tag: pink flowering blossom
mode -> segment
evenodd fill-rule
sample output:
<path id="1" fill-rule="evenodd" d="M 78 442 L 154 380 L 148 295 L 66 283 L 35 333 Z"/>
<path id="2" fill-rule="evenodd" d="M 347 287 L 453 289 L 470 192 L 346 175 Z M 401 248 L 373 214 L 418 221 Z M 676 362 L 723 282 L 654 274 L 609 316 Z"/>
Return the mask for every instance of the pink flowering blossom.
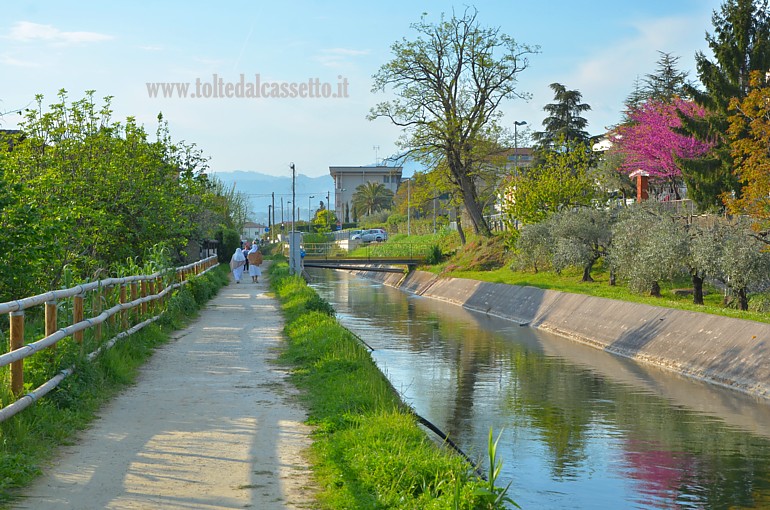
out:
<path id="1" fill-rule="evenodd" d="M 711 145 L 681 134 L 675 133 L 672 128 L 681 127 L 681 121 L 677 113 L 677 108 L 688 116 L 704 116 L 704 110 L 692 102 L 677 98 L 671 103 L 651 101 L 644 104 L 630 114 L 631 123 L 618 128 L 616 141 L 613 148 L 626 158 L 620 168 L 628 174 L 638 170 L 646 171 L 653 179 L 668 181 L 677 180 L 681 175 L 681 171 L 676 162 L 677 157 L 687 159 L 701 157 L 710 149 Z"/>

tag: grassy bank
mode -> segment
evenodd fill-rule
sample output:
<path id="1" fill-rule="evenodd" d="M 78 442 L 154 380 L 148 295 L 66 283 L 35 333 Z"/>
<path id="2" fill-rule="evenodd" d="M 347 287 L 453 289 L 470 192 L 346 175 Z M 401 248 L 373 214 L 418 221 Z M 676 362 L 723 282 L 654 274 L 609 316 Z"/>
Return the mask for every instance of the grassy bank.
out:
<path id="1" fill-rule="evenodd" d="M 48 372 L 75 365 L 76 372 L 62 382 L 58 388 L 31 407 L 0 424 L 0 506 L 6 506 L 15 495 L 15 489 L 28 485 L 40 472 L 40 466 L 54 458 L 59 446 L 72 443 L 77 431 L 84 429 L 94 418 L 97 410 L 120 390 L 133 383 L 140 367 L 158 346 L 167 342 L 172 332 L 184 326 L 211 297 L 228 282 L 228 267 L 220 266 L 200 277 L 196 277 L 175 293 L 168 303 L 168 311 L 161 319 L 119 342 L 92 362 L 87 361 L 84 350 L 72 342 L 64 342 L 56 351 L 59 368 L 32 364 L 30 371 Z M 13 400 L 4 387 L 3 406 Z M 29 373 L 30 381 L 44 374 Z"/>
<path id="2" fill-rule="evenodd" d="M 417 424 L 417 419 L 399 399 L 362 344 L 334 318 L 332 308 L 297 276 L 289 276 L 286 263 L 274 263 L 270 269 L 271 285 L 281 302 L 287 323 L 285 330 L 289 344 L 281 359 L 293 366 L 293 381 L 302 391 L 302 398 L 309 411 L 309 420 L 316 428 L 312 452 L 314 471 L 320 487 L 319 504 L 322 509 L 466 509 L 502 508 L 504 492 L 475 476 L 470 466 L 458 456 L 431 441 Z"/>

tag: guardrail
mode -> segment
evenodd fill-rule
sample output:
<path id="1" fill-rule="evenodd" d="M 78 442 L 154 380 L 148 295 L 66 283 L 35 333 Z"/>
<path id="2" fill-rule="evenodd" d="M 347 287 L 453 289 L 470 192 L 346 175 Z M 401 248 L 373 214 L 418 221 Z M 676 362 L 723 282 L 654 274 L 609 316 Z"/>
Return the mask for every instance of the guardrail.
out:
<path id="1" fill-rule="evenodd" d="M 433 245 L 427 244 L 403 243 L 388 242 L 379 243 L 375 242 L 367 243 L 358 243 L 349 250 L 344 249 L 336 243 L 302 243 L 306 258 L 313 259 L 352 258 L 371 259 L 387 258 L 389 259 L 400 258 L 412 260 L 425 260 L 431 252 Z"/>
<path id="2" fill-rule="evenodd" d="M 0 304 L 0 315 L 9 314 L 9 352 L 0 356 L 0 367 L 10 366 L 10 384 L 13 395 L 19 398 L 14 402 L 0 409 L 0 422 L 12 417 L 55 388 L 65 378 L 74 372 L 74 368 L 66 368 L 37 388 L 20 397 L 24 387 L 24 359 L 47 348 L 55 349 L 57 343 L 71 336 L 74 341 L 82 344 L 84 332 L 93 328 L 93 340 L 100 347 L 87 355 L 89 360 L 93 359 L 120 339 L 132 334 L 160 318 L 165 310 L 163 306 L 171 292 L 186 283 L 191 276 L 202 274 L 218 265 L 216 255 L 163 273 L 105 279 Z M 44 305 L 44 336 L 38 340 L 25 344 L 25 311 Z M 102 325 L 108 321 L 117 326 L 119 317 L 119 333 L 102 345 Z M 58 311 L 61 306 L 71 312 L 72 324 L 58 329 Z M 89 297 L 92 316 L 85 318 L 85 304 Z M 72 300 L 63 307 L 59 300 Z M 104 306 L 113 302 L 113 306 L 103 310 Z"/>

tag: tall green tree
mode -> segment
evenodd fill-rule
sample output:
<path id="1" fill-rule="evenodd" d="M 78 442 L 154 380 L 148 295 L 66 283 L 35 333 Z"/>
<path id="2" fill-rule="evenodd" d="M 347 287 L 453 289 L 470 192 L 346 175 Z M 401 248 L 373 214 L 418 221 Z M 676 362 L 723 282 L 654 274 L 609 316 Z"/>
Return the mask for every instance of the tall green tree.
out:
<path id="1" fill-rule="evenodd" d="M 358 186 L 352 197 L 352 202 L 356 217 L 360 217 L 367 214 L 371 214 L 378 211 L 390 209 L 393 203 L 393 191 L 385 187 L 383 183 L 367 182 Z"/>
<path id="2" fill-rule="evenodd" d="M 517 220 L 527 224 L 539 222 L 554 213 L 571 208 L 590 205 L 597 191 L 595 181 L 592 174 L 596 156 L 584 142 L 562 140 L 551 150 L 545 153 L 543 162 L 518 175 L 511 176 L 504 193 L 503 212 L 512 220 Z"/>
<path id="3" fill-rule="evenodd" d="M 397 99 L 377 104 L 370 112 L 369 119 L 384 117 L 404 130 L 398 145 L 408 153 L 426 162 L 432 169 L 440 159 L 446 162 L 449 177 L 456 195 L 460 197 L 476 233 L 487 236 L 491 235 L 478 194 L 475 172 L 489 156 L 489 141 L 496 141 L 502 135 L 498 123 L 501 114 L 499 110 L 502 100 L 527 97 L 517 90 L 517 76 L 529 66 L 528 56 L 536 52 L 536 48 L 520 44 L 497 28 L 486 28 L 479 24 L 476 10 L 468 9 L 461 15 L 444 18 L 434 24 L 422 20 L 411 27 L 419 34 L 415 40 L 403 40 L 392 45 L 393 59 L 381 67 L 374 77 L 373 92 L 393 89 Z"/>
<path id="4" fill-rule="evenodd" d="M 755 71 L 766 72 L 770 67 L 770 20 L 767 0 L 726 0 L 719 11 L 714 11 L 712 18 L 715 33 L 706 35 L 706 39 L 714 56 L 713 61 L 700 51 L 696 55 L 697 73 L 704 90 L 691 85 L 685 85 L 685 93 L 706 110 L 706 114 L 703 118 L 682 116 L 682 131 L 704 142 L 714 144 L 712 149 L 705 157 L 689 160 L 682 160 L 682 174 L 690 196 L 702 210 L 722 208 L 722 196 L 726 194 L 740 196 L 741 184 L 735 174 L 728 133 L 728 117 L 731 113 L 730 102 L 734 97 L 741 101 L 748 93 L 750 88 L 750 72 Z"/>
<path id="5" fill-rule="evenodd" d="M 554 93 L 554 103 L 548 104 L 543 108 L 549 115 L 541 122 L 545 130 L 533 133 L 533 137 L 540 151 L 549 150 L 560 140 L 564 140 L 568 142 L 587 142 L 590 136 L 586 130 L 588 122 L 582 115 L 591 109 L 590 105 L 582 103 L 582 94 L 577 90 L 568 90 L 563 84 L 553 82 L 550 86 Z"/>
<path id="6" fill-rule="evenodd" d="M 685 87 L 689 85 L 688 78 L 688 73 L 679 69 L 678 65 L 679 57 L 667 52 L 658 51 L 660 58 L 659 58 L 655 72 L 645 75 L 643 89 L 644 103 L 651 100 L 662 103 L 670 103 L 679 98 L 685 95 Z"/>

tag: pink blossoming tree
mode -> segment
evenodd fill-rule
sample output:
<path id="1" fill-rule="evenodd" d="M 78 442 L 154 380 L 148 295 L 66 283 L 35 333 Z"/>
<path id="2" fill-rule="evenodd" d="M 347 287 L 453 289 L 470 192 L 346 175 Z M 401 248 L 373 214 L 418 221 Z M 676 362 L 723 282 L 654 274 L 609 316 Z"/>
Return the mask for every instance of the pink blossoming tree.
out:
<path id="1" fill-rule="evenodd" d="M 638 170 L 648 172 L 651 182 L 668 188 L 679 199 L 678 187 L 681 181 L 681 171 L 677 161 L 681 159 L 689 159 L 701 157 L 709 150 L 710 145 L 692 137 L 677 133 L 673 129 L 681 127 L 681 119 L 677 113 L 677 109 L 689 117 L 704 116 L 704 110 L 692 102 L 676 97 L 671 103 L 651 100 L 641 105 L 630 113 L 629 118 L 630 122 L 617 128 L 615 143 L 612 150 L 622 155 L 624 160 L 620 170 L 629 174 Z"/>

